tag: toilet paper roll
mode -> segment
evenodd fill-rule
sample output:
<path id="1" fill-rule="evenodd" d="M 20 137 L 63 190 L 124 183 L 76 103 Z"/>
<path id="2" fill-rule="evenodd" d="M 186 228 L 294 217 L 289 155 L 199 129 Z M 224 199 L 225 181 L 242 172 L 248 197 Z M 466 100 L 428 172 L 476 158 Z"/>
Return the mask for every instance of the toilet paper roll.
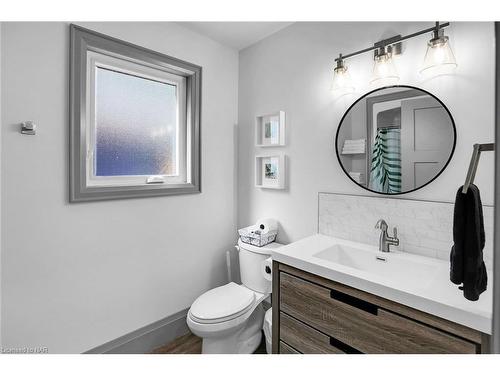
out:
<path id="1" fill-rule="evenodd" d="M 266 234 L 268 232 L 272 230 L 277 230 L 278 228 L 278 224 L 276 220 L 271 218 L 265 218 L 263 219 L 259 219 L 256 224 L 260 229 L 262 232 L 262 234 Z"/>
<path id="2" fill-rule="evenodd" d="M 261 272 L 264 278 L 268 281 L 272 281 L 272 257 L 270 257 L 262 261 L 261 268 Z"/>
<path id="3" fill-rule="evenodd" d="M 256 224 L 248 227 L 247 228 L 247 232 L 252 233 L 256 232 L 254 231 L 259 231 L 260 229 L 258 225 Z"/>

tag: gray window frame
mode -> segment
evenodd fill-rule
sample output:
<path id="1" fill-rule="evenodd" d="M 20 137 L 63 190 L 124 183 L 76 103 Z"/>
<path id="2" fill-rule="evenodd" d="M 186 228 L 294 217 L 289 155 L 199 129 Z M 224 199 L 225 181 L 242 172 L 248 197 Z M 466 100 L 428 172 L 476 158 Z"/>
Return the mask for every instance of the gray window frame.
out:
<path id="1" fill-rule="evenodd" d="M 197 65 L 168 56 L 73 24 L 70 27 L 70 166 L 70 192 L 69 202 L 75 202 L 172 195 L 201 193 L 201 82 L 202 68 Z M 85 131 L 87 122 L 86 116 L 87 100 L 87 51 L 93 51 L 117 57 L 139 63 L 178 75 L 186 77 L 186 116 L 188 137 L 186 147 L 188 162 L 186 171 L 190 177 L 190 182 L 177 184 L 149 184 L 133 186 L 86 186 L 87 148 Z"/>

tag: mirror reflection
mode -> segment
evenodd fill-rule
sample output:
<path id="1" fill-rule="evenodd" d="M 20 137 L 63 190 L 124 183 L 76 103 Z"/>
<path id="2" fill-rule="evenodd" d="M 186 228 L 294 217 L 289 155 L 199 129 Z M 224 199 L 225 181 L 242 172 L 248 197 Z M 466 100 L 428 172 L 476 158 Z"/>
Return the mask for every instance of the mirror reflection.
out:
<path id="1" fill-rule="evenodd" d="M 353 181 L 364 188 L 378 193 L 389 194 L 400 194 L 418 189 L 429 183 L 438 176 L 447 165 L 453 153 L 456 139 L 456 132 L 454 122 L 448 110 L 441 101 L 426 91 L 414 87 L 404 86 L 396 86 L 378 89 L 364 96 L 354 103 L 343 116 L 337 132 L 336 145 L 338 159 L 344 170 Z"/>

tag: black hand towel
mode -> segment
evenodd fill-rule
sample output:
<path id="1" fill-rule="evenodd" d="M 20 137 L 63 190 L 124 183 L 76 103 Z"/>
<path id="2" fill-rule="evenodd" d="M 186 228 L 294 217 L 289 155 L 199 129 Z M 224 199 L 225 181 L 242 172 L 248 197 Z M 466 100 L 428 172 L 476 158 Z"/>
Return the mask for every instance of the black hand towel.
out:
<path id="1" fill-rule="evenodd" d="M 482 207 L 479 190 L 475 185 L 471 184 L 466 194 L 462 194 L 462 187 L 457 191 L 454 209 L 454 219 L 453 234 L 454 244 L 451 250 L 450 259 L 451 264 L 450 271 L 450 280 L 456 284 L 463 284 L 463 288 L 464 297 L 469 300 L 475 301 L 479 299 L 479 295 L 487 289 L 487 277 L 486 268 L 483 259 L 483 250 L 485 243 L 485 238 Z"/>

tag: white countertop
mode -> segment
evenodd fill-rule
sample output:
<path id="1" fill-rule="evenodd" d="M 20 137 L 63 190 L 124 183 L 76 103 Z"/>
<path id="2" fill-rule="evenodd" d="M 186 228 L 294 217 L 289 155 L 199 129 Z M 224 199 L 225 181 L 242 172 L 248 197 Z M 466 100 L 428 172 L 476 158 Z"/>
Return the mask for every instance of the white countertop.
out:
<path id="1" fill-rule="evenodd" d="M 315 254 L 336 245 L 360 247 L 367 251 L 383 255 L 376 247 L 317 234 L 282 247 L 273 251 L 273 260 L 277 261 L 314 274 L 379 296 L 436 316 L 452 321 L 491 335 L 492 315 L 492 272 L 488 270 L 490 277 L 488 289 L 481 294 L 478 301 L 470 301 L 464 298 L 462 291 L 449 280 L 449 262 L 437 259 L 399 252 L 391 252 L 389 256 L 395 257 L 432 266 L 433 270 L 438 270 L 427 280 L 423 274 L 422 283 L 413 282 L 409 283 L 404 280 L 405 270 L 401 269 L 397 274 L 389 274 L 382 276 L 373 273 L 350 267 L 331 261 L 319 258 Z"/>

